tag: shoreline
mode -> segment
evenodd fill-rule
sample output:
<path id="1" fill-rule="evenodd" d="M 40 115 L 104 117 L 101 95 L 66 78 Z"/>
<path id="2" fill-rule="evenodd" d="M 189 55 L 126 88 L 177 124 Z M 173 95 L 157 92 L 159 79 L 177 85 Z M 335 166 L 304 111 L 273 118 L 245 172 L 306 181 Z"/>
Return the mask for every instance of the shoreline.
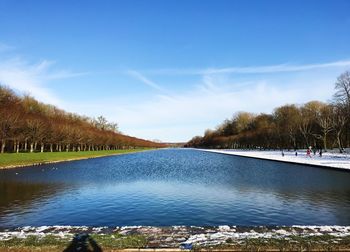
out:
<path id="1" fill-rule="evenodd" d="M 329 248 L 340 248 L 348 250 L 350 247 L 350 226 L 324 225 L 313 226 L 309 225 L 275 226 L 234 226 L 223 225 L 219 226 L 167 226 L 163 227 L 149 226 L 94 227 L 82 226 L 41 226 L 35 227 L 31 226 L 0 230 L 0 252 L 2 247 L 9 248 L 15 246 L 25 248 L 30 241 L 32 247 L 41 248 L 47 244 L 56 245 L 56 248 L 65 247 L 71 241 L 75 234 L 88 234 L 106 251 L 110 251 L 129 249 L 138 249 L 148 251 L 172 251 L 200 249 L 215 249 L 219 251 L 224 248 L 234 251 L 244 251 L 248 246 L 250 251 L 273 251 L 281 247 L 289 251 L 295 251 L 296 248 L 301 248 L 308 249 L 313 248 L 319 251 L 323 251 L 325 245 Z"/>
<path id="2" fill-rule="evenodd" d="M 110 156 L 124 155 L 154 150 L 156 149 L 135 149 L 130 151 L 110 153 L 100 154 L 96 153 L 96 155 L 88 156 L 77 157 L 64 159 L 54 160 L 50 161 L 50 160 L 46 161 L 30 162 L 23 164 L 18 164 L 10 165 L 0 166 L 0 171 L 2 170 L 6 170 L 10 169 L 19 168 L 29 167 L 38 166 L 49 164 L 61 163 L 65 162 L 69 162 L 83 160 L 92 159 Z M 17 153 L 10 153 L 10 155 L 17 155 Z M 32 153 L 25 153 L 30 155 Z M 83 150 L 81 153 L 85 154 L 84 153 Z M 0 157 L 1 159 L 1 155 L 0 153 Z M 58 152 L 53 152 L 56 153 Z M 60 152 L 63 153 L 65 152 Z"/>
<path id="3" fill-rule="evenodd" d="M 328 153 L 324 153 L 323 157 L 313 156 L 310 158 L 304 155 L 302 150 L 299 150 L 298 156 L 294 156 L 295 151 L 285 151 L 285 156 L 281 156 L 281 151 L 250 150 L 225 149 L 197 149 L 195 150 L 220 154 L 236 156 L 247 158 L 252 158 L 256 159 L 287 163 L 299 165 L 311 166 L 312 167 L 342 171 L 350 172 L 350 155 L 343 155 L 343 158 L 338 155 Z"/>

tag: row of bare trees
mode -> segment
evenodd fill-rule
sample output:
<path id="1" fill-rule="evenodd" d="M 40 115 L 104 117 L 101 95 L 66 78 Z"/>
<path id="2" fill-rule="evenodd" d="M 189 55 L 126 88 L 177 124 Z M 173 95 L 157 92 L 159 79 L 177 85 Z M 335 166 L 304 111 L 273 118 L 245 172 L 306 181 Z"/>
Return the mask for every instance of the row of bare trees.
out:
<path id="1" fill-rule="evenodd" d="M 346 72 L 339 76 L 335 85 L 336 92 L 331 103 L 325 103 L 317 101 L 312 101 L 302 105 L 286 105 L 276 108 L 272 114 L 262 114 L 256 115 L 251 113 L 243 112 L 236 113 L 231 120 L 226 120 L 214 130 L 207 130 L 203 137 L 198 136 L 189 141 L 186 146 L 191 147 L 220 148 L 236 148 L 289 149 L 305 148 L 311 146 L 325 150 L 336 147 L 342 153 L 345 147 L 350 147 L 350 72 Z"/>
<path id="2" fill-rule="evenodd" d="M 47 151 L 83 151 L 120 149 L 140 147 L 162 147 L 162 144 L 144 140 L 124 135 L 119 132 L 117 124 L 108 122 L 103 116 L 93 119 L 66 112 L 51 105 L 44 104 L 29 96 L 20 96 L 16 94 L 10 89 L 0 85 L 0 133 L 1 153 L 8 152 L 34 152 L 38 151 L 42 152 Z"/>

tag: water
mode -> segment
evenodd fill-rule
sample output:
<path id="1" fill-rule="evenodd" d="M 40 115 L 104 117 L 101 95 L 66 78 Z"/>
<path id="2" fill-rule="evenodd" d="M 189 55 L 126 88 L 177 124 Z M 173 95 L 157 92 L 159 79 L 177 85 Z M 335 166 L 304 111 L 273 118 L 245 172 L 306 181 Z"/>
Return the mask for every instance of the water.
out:
<path id="1" fill-rule="evenodd" d="M 184 149 L 170 149 L 116 156 L 0 171 L 0 227 L 55 225 L 119 226 L 124 225 L 152 225 L 156 226 L 177 225 L 294 225 L 350 225 L 350 172 L 330 170 L 263 160 L 252 159 Z"/>

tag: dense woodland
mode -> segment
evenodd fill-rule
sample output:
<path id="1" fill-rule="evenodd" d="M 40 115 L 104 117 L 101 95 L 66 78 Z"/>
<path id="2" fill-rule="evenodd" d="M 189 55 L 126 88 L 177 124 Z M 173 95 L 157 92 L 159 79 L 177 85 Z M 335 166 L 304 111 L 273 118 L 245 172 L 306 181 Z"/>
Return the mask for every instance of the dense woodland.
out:
<path id="1" fill-rule="evenodd" d="M 293 149 L 306 148 L 310 146 L 320 149 L 338 148 L 340 152 L 343 152 L 345 147 L 350 147 L 350 72 L 346 72 L 339 76 L 335 84 L 335 93 L 332 100 L 328 103 L 316 101 L 311 101 L 303 105 L 290 104 L 279 107 L 274 110 L 272 114 L 254 114 L 246 112 L 239 112 L 234 115 L 232 119 L 226 120 L 214 130 L 206 130 L 203 137 L 199 136 L 195 137 L 186 144 L 187 147 L 220 148 L 265 149 Z"/>
<path id="2" fill-rule="evenodd" d="M 140 147 L 163 147 L 163 144 L 152 142 L 124 135 L 119 132 L 116 123 L 111 123 L 101 116 L 95 119 L 66 112 L 51 105 L 44 104 L 27 95 L 23 96 L 18 95 L 10 89 L 0 85 L 0 131 L 1 153 L 8 152 L 41 152 L 48 151 L 52 152 L 57 151 L 86 151 L 107 150 L 122 149 Z"/>

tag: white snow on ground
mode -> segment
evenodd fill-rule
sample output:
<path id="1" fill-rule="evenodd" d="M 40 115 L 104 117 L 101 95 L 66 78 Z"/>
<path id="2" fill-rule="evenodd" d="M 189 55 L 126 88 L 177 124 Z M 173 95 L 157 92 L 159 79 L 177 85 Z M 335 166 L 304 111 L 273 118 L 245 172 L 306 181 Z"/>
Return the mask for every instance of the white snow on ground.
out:
<path id="1" fill-rule="evenodd" d="M 118 233 L 124 235 L 139 233 L 150 237 L 155 236 L 160 242 L 165 244 L 168 242 L 172 247 L 188 245 L 216 245 L 225 243 L 229 238 L 236 241 L 248 239 L 258 239 L 256 238 L 267 239 L 274 238 L 287 240 L 295 236 L 302 237 L 307 237 L 322 236 L 326 235 L 338 238 L 346 237 L 350 236 L 350 226 L 302 226 L 296 225 L 291 227 L 279 226 L 269 228 L 263 227 L 247 227 L 243 231 L 240 227 L 234 226 L 202 227 L 193 227 L 188 228 L 184 226 L 177 226 L 161 228 L 162 227 L 140 226 L 129 226 L 112 228 L 112 233 Z M 33 236 L 42 238 L 48 235 L 55 236 L 58 238 L 72 238 L 74 234 L 86 232 L 89 233 L 99 233 L 103 235 L 107 227 L 101 227 L 89 228 L 85 226 L 43 226 L 41 227 L 28 227 L 18 228 L 14 230 L 8 230 L 0 231 L 0 241 L 10 240 L 14 238 L 24 239 Z M 170 244 L 167 238 L 172 237 Z"/>
<path id="2" fill-rule="evenodd" d="M 284 151 L 284 156 L 282 156 L 282 151 L 248 150 L 238 150 L 228 149 L 224 150 L 218 149 L 199 149 L 204 151 L 234 155 L 248 157 L 280 161 L 294 163 L 320 166 L 334 168 L 342 169 L 346 169 L 350 170 L 350 154 L 345 154 L 330 152 L 324 152 L 321 158 L 317 152 L 315 156 L 312 152 L 311 157 L 306 156 L 306 150 L 297 150 L 298 155 L 296 156 L 294 151 Z"/>
<path id="3" fill-rule="evenodd" d="M 345 237 L 350 235 L 350 227 L 346 226 L 293 226 L 289 228 L 287 227 L 281 227 L 264 232 L 255 231 L 253 227 L 250 231 L 244 232 L 237 232 L 235 227 L 229 228 L 224 231 L 214 232 L 206 232 L 199 234 L 192 235 L 184 242 L 181 244 L 204 245 L 216 245 L 224 243 L 228 239 L 238 240 L 251 239 L 258 239 L 256 238 L 264 239 L 275 238 L 288 240 L 290 236 L 306 237 L 328 235 L 336 237 Z"/>

